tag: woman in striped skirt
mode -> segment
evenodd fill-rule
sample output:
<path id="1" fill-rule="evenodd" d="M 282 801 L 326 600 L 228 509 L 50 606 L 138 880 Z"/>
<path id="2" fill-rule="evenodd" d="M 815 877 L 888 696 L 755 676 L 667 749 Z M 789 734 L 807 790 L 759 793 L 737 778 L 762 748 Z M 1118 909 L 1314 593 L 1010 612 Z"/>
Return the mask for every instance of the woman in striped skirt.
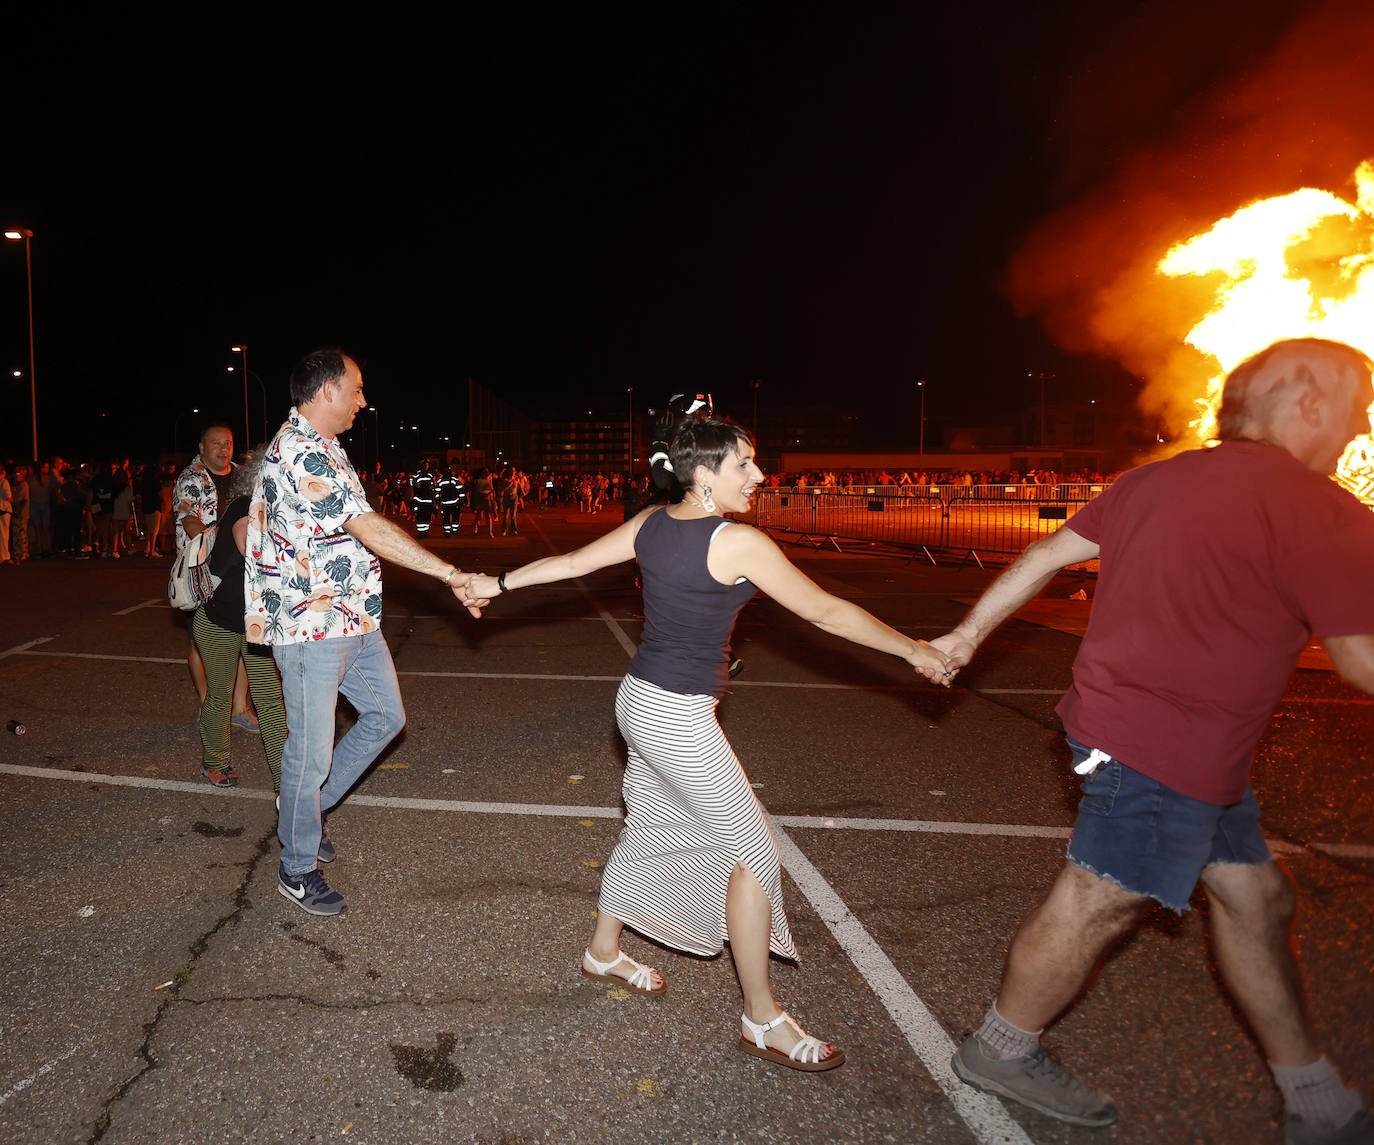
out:
<path id="1" fill-rule="evenodd" d="M 629 751 L 623 791 L 627 814 L 622 834 L 604 870 L 596 928 L 582 963 L 582 974 L 654 996 L 667 990 L 663 976 L 620 952 L 619 939 L 625 925 L 666 945 L 703 956 L 715 956 L 729 940 L 744 999 L 739 1049 L 800 1071 L 830 1070 L 844 1062 L 843 1051 L 806 1034 L 773 999 L 769 979 L 769 954 L 798 959 L 783 906 L 780 858 L 760 805 L 714 714 L 728 678 L 729 637 L 739 611 L 757 589 L 821 628 L 862 645 L 901 657 L 932 682 L 947 683 L 945 657 L 930 646 L 899 633 L 854 604 L 828 594 L 792 565 L 764 532 L 723 518 L 725 513 L 744 512 L 761 477 L 747 432 L 722 419 L 689 418 L 679 426 L 668 449 L 674 472 L 686 489 L 681 503 L 646 510 L 609 534 L 570 554 L 541 559 L 497 578 L 476 576 L 468 591 L 476 598 L 583 575 L 637 557 L 642 571 L 645 623 L 642 642 L 616 697 L 616 717 Z"/>

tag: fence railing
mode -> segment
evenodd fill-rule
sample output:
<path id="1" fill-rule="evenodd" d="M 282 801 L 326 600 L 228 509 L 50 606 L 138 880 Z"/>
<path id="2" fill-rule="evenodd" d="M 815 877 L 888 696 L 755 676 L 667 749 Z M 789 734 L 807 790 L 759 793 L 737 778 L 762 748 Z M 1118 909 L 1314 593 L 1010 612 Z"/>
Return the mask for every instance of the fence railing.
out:
<path id="1" fill-rule="evenodd" d="M 1063 483 L 1056 485 L 1007 484 L 987 485 L 864 486 L 851 491 L 760 489 L 755 492 L 750 520 L 760 528 L 792 535 L 791 539 L 816 546 L 827 545 L 840 550 L 842 541 L 885 543 L 932 557 L 931 550 L 957 551 L 977 557 L 978 553 L 1018 553 L 1033 541 L 1054 531 L 1106 487 L 1105 483 Z"/>

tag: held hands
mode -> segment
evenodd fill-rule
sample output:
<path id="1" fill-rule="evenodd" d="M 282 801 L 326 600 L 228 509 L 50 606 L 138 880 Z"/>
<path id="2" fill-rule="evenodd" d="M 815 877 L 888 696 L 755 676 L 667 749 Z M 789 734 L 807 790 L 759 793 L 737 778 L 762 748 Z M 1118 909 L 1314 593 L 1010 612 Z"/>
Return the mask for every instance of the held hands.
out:
<path id="1" fill-rule="evenodd" d="M 951 665 L 944 653 L 925 641 L 916 641 L 914 648 L 906 658 L 918 674 L 932 682 L 948 688 L 953 673 Z"/>
<path id="2" fill-rule="evenodd" d="M 946 678 L 942 682 L 947 686 L 961 668 L 971 661 L 976 646 L 968 639 L 956 631 L 952 631 L 930 642 L 931 647 L 943 653 L 947 659 L 945 674 Z"/>
<path id="3" fill-rule="evenodd" d="M 475 618 L 481 618 L 483 609 L 489 602 L 483 594 L 472 591 L 473 582 L 481 578 L 476 574 L 458 572 L 449 578 L 446 582 L 456 598 L 469 612 Z"/>
<path id="4" fill-rule="evenodd" d="M 502 592 L 497 578 L 486 574 L 475 573 L 470 576 L 468 584 L 468 591 L 475 597 L 483 598 L 484 605 Z"/>

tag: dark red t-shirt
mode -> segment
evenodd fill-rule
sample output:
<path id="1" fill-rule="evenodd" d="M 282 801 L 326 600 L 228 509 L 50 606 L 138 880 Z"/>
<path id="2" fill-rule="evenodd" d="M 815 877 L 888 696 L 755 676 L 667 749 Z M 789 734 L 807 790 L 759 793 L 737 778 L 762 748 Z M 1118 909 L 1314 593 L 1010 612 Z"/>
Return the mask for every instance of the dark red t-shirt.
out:
<path id="1" fill-rule="evenodd" d="M 1223 806 L 1243 798 L 1254 749 L 1280 699 L 1298 654 L 1311 638 L 1374 633 L 1374 513 L 1346 491 L 1275 446 L 1230 441 L 1131 470 L 1071 519 L 1070 529 L 1101 547 L 1101 571 L 1089 629 L 1073 666 L 1074 683 L 1057 707 L 1066 729 L 1074 737 L 1191 798 Z"/>

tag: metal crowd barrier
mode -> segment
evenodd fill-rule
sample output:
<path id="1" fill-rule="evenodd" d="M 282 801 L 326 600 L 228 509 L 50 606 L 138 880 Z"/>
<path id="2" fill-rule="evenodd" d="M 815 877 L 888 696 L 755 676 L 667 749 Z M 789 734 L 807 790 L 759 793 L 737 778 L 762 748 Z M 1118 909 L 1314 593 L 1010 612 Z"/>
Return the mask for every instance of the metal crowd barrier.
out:
<path id="1" fill-rule="evenodd" d="M 1006 484 L 984 485 L 859 486 L 846 489 L 757 489 L 749 519 L 757 526 L 790 541 L 843 551 L 843 542 L 887 545 L 936 562 L 932 551 L 957 552 L 981 565 L 979 554 L 1019 554 L 1028 544 L 1054 531 L 1107 486 L 1102 483 L 1063 483 L 1055 485 Z"/>

